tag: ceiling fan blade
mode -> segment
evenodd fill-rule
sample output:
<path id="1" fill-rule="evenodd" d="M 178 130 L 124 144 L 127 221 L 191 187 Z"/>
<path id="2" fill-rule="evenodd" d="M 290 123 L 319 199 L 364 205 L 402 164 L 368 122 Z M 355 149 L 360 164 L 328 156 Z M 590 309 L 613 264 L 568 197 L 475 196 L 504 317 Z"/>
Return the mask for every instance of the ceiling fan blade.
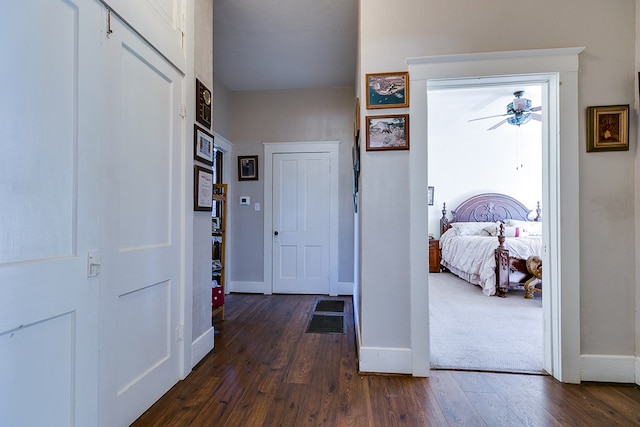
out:
<path id="1" fill-rule="evenodd" d="M 539 107 L 534 107 L 529 109 L 530 112 L 539 111 L 543 110 L 542 109 L 542 106 L 537 106 Z"/>
<path id="2" fill-rule="evenodd" d="M 508 119 L 504 119 L 496 124 L 487 130 L 493 130 L 506 123 L 507 123 Z"/>
<path id="3" fill-rule="evenodd" d="M 478 118 L 476 118 L 468 120 L 468 122 L 474 121 L 487 119 L 489 118 L 502 117 L 512 115 L 511 113 L 509 113 L 505 114 L 495 115 Z"/>
<path id="4" fill-rule="evenodd" d="M 542 116 L 539 114 L 532 113 L 531 115 L 530 113 L 530 118 L 537 121 L 541 122 L 542 120 Z"/>

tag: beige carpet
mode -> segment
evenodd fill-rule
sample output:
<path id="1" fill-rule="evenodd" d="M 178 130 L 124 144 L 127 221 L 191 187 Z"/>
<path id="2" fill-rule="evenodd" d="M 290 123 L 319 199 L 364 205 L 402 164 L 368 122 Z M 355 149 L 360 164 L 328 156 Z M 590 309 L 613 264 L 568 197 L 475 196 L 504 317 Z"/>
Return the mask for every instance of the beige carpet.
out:
<path id="1" fill-rule="evenodd" d="M 479 286 L 472 285 L 449 273 L 431 273 L 429 277 L 431 360 L 431 369 L 457 369 L 528 373 L 543 373 L 543 336 L 542 303 L 540 295 L 535 293 L 535 299 L 524 299 L 524 291 L 509 291 L 507 298 L 483 296 Z"/>

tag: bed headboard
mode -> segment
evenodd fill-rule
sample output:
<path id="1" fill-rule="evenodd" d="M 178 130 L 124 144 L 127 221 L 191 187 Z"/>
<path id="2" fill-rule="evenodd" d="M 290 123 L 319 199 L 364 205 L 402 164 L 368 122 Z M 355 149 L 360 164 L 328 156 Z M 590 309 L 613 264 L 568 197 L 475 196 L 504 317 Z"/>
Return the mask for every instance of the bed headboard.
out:
<path id="1" fill-rule="evenodd" d="M 449 224 L 453 222 L 491 222 L 502 221 L 506 219 L 512 219 L 526 221 L 531 221 L 530 216 L 533 211 L 517 200 L 510 196 L 498 193 L 483 193 L 471 197 L 460 204 L 455 210 L 451 211 L 452 217 L 451 221 L 447 217 L 446 204 L 443 204 L 442 217 L 440 221 L 441 235 L 449 228 Z M 538 201 L 536 211 L 536 215 L 533 221 L 542 221 L 540 205 Z"/>

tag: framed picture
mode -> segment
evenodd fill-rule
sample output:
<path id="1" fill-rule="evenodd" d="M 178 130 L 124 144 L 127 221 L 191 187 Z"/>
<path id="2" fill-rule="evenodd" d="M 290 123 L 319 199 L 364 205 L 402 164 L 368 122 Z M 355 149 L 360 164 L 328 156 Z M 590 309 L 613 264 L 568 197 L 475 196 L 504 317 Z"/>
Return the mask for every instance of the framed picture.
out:
<path id="1" fill-rule="evenodd" d="M 194 211 L 211 211 L 213 203 L 212 197 L 213 181 L 213 172 L 198 165 L 194 165 Z"/>
<path id="2" fill-rule="evenodd" d="M 210 128 L 212 120 L 211 118 L 212 114 L 212 94 L 210 90 L 200 81 L 196 78 L 196 121 L 198 122 L 207 128 Z"/>
<path id="3" fill-rule="evenodd" d="M 366 116 L 366 151 L 387 150 L 409 150 L 409 114 L 403 114 L 401 115 L 392 115 L 370 116 Z"/>
<path id="4" fill-rule="evenodd" d="M 429 206 L 433 206 L 434 204 L 434 187 L 432 186 L 428 186 L 428 204 Z"/>
<path id="5" fill-rule="evenodd" d="M 221 227 L 221 218 L 219 217 L 212 217 L 212 232 L 219 231 Z"/>
<path id="6" fill-rule="evenodd" d="M 194 124 L 194 159 L 206 164 L 210 166 L 213 165 L 214 142 L 213 135 L 212 135 L 197 125 Z"/>
<path id="7" fill-rule="evenodd" d="M 629 105 L 615 105 L 613 106 L 595 106 L 587 108 L 587 152 L 612 151 L 629 151 L 628 133 L 629 129 Z"/>
<path id="8" fill-rule="evenodd" d="M 258 155 L 254 156 L 238 156 L 238 178 L 240 181 L 247 180 L 258 180 Z"/>
<path id="9" fill-rule="evenodd" d="M 390 73 L 376 73 L 366 74 L 367 94 L 367 100 L 366 105 L 367 109 L 398 108 L 409 107 L 409 76 L 408 72 L 392 72 Z"/>

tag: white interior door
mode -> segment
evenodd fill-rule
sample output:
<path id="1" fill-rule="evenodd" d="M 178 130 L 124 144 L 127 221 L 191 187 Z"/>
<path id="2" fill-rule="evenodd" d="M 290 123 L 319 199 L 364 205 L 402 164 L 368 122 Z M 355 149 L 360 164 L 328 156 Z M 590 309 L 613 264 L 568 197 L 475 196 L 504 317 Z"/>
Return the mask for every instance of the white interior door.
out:
<path id="1" fill-rule="evenodd" d="M 330 232 L 331 205 L 330 200 L 331 184 L 330 175 L 331 163 L 329 153 L 290 153 L 273 155 L 273 293 L 330 294 Z"/>
<path id="2" fill-rule="evenodd" d="M 98 339 L 97 335 L 99 276 L 88 277 L 88 253 L 98 249 L 99 211 L 98 177 L 94 172 L 100 168 L 99 143 L 95 130 L 101 126 L 93 89 L 100 86 L 99 56 L 95 48 L 98 44 L 102 20 L 98 3 L 92 0 L 23 0 L 3 2 L 0 18 L 0 73 L 4 87 L 0 101 L 0 270 L 0 426 L 44 426 L 97 425 L 98 401 Z"/>
<path id="3" fill-rule="evenodd" d="M 111 24 L 112 33 L 104 40 L 109 67 L 110 91 L 107 100 L 109 115 L 104 117 L 105 139 L 102 155 L 104 164 L 103 211 L 103 284 L 101 295 L 101 406 L 104 425 L 127 425 L 179 380 L 182 331 L 180 323 L 181 286 L 181 240 L 180 227 L 182 199 L 181 184 L 183 173 L 181 151 L 184 129 L 180 113 L 183 96 L 183 76 L 159 53 L 112 15 Z"/>

